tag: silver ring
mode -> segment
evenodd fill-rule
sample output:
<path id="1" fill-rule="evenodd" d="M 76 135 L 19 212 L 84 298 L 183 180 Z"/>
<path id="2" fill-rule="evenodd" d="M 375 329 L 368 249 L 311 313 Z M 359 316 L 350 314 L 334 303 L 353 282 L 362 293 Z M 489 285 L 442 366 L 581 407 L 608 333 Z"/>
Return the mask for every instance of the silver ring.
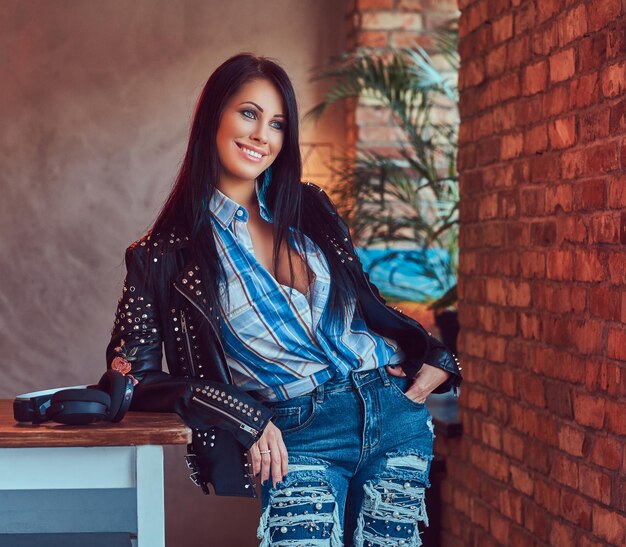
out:
<path id="1" fill-rule="evenodd" d="M 265 450 L 260 450 L 260 454 L 268 454 L 272 451 L 269 449 Z"/>

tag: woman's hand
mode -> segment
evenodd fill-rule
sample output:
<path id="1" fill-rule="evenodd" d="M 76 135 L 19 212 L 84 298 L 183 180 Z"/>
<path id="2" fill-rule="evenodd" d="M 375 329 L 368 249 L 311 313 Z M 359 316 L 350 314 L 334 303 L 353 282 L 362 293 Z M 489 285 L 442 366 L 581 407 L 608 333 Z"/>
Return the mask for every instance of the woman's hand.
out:
<path id="1" fill-rule="evenodd" d="M 278 482 L 282 481 L 288 470 L 288 455 L 286 447 L 283 441 L 280 429 L 270 422 L 266 427 L 258 441 L 250 448 L 250 452 L 253 466 L 253 474 L 256 476 L 260 471 L 261 475 L 261 485 L 269 478 L 271 472 L 274 488 Z"/>
<path id="2" fill-rule="evenodd" d="M 412 383 L 405 393 L 406 396 L 418 403 L 424 403 L 427 397 L 431 392 L 448 379 L 451 373 L 440 368 L 424 363 L 419 371 L 414 378 Z M 393 368 L 386 364 L 386 369 L 389 374 L 395 376 L 407 376 L 400 366 Z"/>

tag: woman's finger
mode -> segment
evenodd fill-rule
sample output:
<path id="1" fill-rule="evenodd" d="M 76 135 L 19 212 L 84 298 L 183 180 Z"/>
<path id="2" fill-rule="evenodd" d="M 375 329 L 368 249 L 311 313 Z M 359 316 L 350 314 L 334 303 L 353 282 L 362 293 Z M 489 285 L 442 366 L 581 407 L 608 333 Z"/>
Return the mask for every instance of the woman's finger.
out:
<path id="1" fill-rule="evenodd" d="M 271 468 L 272 482 L 275 489 L 278 483 L 282 481 L 283 477 L 282 471 L 283 461 L 283 455 L 281 450 L 280 443 L 282 443 L 282 438 L 274 437 L 270 443 L 271 451 Z"/>
<path id="2" fill-rule="evenodd" d="M 271 449 L 268 444 L 263 448 L 260 449 L 261 465 L 261 484 L 262 484 L 269 479 L 271 466 Z"/>
<path id="3" fill-rule="evenodd" d="M 279 444 L 279 449 L 281 454 L 282 466 L 281 472 L 283 479 L 287 475 L 288 471 L 288 452 L 286 446 L 281 437 L 281 441 Z"/>
<path id="4" fill-rule="evenodd" d="M 253 468 L 252 471 L 254 476 L 257 476 L 259 474 L 261 467 L 261 457 L 260 453 L 259 442 L 253 444 L 249 451 L 250 453 Z"/>

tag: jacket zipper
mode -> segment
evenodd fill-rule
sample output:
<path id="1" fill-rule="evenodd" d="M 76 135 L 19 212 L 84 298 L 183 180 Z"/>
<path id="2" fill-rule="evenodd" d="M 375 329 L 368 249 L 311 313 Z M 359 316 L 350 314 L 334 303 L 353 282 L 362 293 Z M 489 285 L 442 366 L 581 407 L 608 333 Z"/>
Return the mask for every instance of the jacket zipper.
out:
<path id="1" fill-rule="evenodd" d="M 192 400 L 209 408 L 220 413 L 226 417 L 238 423 L 239 424 L 239 428 L 256 437 L 260 431 L 246 424 L 242 421 L 216 406 L 209 403 L 198 398 L 194 396 Z"/>
<path id="2" fill-rule="evenodd" d="M 181 309 L 181 323 L 182 331 L 185 336 L 187 353 L 188 353 L 189 365 L 190 372 L 192 377 L 195 377 L 195 367 L 194 367 L 192 351 L 191 344 L 189 339 L 189 335 L 187 330 L 185 313 Z"/>
<path id="3" fill-rule="evenodd" d="M 202 315 L 206 319 L 208 324 L 214 335 L 214 337 L 218 344 L 220 348 L 222 355 L 226 355 L 225 354 L 223 347 L 221 343 L 220 338 L 216 331 L 214 326 L 206 314 L 196 302 L 192 299 L 175 283 L 173 283 L 175 289 L 193 305 Z M 229 367 L 225 366 L 226 371 L 229 379 L 230 384 L 234 384 L 231 371 Z"/>

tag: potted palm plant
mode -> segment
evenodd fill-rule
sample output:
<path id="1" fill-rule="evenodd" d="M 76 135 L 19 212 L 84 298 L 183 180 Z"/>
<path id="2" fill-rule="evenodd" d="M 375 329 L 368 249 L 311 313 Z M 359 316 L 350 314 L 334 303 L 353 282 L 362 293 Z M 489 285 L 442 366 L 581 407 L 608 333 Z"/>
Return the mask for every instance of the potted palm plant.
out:
<path id="1" fill-rule="evenodd" d="M 458 125 L 456 76 L 458 71 L 457 25 L 454 19 L 447 26 L 436 31 L 436 47 L 443 68 L 439 67 L 422 47 L 377 49 L 361 48 L 331 59 L 327 65 L 314 69 L 312 80 L 328 79 L 333 82 L 322 101 L 306 113 L 305 117 L 317 119 L 334 103 L 353 99 L 390 109 L 395 126 L 402 134 L 397 154 L 392 156 L 369 150 L 348 151 L 331 165 L 339 183 L 334 190 L 341 213 L 350 225 L 365 267 L 388 300 L 407 299 L 428 304 L 428 308 L 434 310 L 438 325 L 443 310 L 455 304 L 458 261 L 458 183 L 456 163 Z M 385 277 L 377 276 L 377 271 L 386 272 Z"/>

